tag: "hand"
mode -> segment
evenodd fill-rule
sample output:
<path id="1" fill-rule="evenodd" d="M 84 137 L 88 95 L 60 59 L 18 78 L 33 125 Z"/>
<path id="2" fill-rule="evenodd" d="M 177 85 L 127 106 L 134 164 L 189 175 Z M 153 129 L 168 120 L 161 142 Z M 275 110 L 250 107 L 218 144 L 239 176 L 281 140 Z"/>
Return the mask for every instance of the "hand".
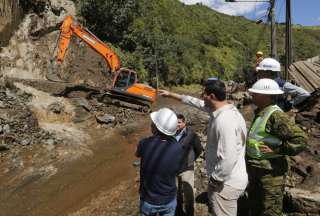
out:
<path id="1" fill-rule="evenodd" d="M 208 186 L 213 188 L 214 191 L 221 191 L 223 188 L 223 183 L 224 182 L 220 181 L 215 180 L 211 175 L 208 182 Z"/>
<path id="2" fill-rule="evenodd" d="M 263 153 L 273 153 L 274 152 L 269 146 L 265 145 L 260 145 L 259 148 L 262 154 Z"/>
<path id="3" fill-rule="evenodd" d="M 170 96 L 170 92 L 166 90 L 161 89 L 159 90 L 158 91 L 161 96 L 166 96 L 164 97 Z"/>

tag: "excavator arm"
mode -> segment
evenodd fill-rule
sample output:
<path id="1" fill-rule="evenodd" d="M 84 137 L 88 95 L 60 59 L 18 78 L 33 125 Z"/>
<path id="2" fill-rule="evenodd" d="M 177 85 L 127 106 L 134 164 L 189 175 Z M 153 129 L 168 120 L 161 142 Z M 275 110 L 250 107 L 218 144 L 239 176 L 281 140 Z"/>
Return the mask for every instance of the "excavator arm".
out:
<path id="1" fill-rule="evenodd" d="M 74 23 L 72 16 L 67 16 L 64 21 L 61 27 L 59 42 L 59 49 L 56 60 L 58 64 L 61 64 L 63 61 L 68 47 L 70 43 L 70 40 L 73 34 L 82 40 L 92 48 L 98 53 L 105 59 L 106 63 L 113 73 L 120 69 L 120 61 L 118 57 L 113 50 L 108 47 L 105 43 L 100 40 L 92 33 L 88 30 Z"/>

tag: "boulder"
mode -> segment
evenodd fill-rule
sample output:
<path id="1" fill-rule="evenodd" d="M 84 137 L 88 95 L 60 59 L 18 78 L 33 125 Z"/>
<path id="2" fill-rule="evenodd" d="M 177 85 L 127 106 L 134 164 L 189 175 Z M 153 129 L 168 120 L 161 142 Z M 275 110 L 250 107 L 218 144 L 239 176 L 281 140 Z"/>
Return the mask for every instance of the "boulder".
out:
<path id="1" fill-rule="evenodd" d="M 306 215 L 312 215 L 310 214 L 319 215 L 320 213 L 320 189 L 318 185 L 318 190 L 316 191 L 307 190 L 298 188 L 287 188 L 285 193 L 284 202 L 285 202 L 284 206 L 286 206 L 289 213 L 291 212 L 299 213 L 303 213 Z"/>
<path id="2" fill-rule="evenodd" d="M 105 115 L 96 115 L 96 119 L 98 123 L 107 124 L 114 123 L 116 119 L 114 116 L 107 114 L 103 114 Z"/>

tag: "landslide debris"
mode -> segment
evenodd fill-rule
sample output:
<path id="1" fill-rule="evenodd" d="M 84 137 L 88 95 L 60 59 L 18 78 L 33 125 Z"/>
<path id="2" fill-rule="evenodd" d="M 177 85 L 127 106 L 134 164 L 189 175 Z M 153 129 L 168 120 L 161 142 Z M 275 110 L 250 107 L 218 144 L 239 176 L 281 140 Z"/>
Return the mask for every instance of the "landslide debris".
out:
<path id="1" fill-rule="evenodd" d="M 64 1 L 56 0 L 39 0 L 35 1 L 21 1 L 22 6 L 25 10 L 26 14 L 10 40 L 8 46 L 2 48 L 0 54 L 1 67 L 0 76 L 24 79 L 31 79 L 44 80 L 45 75 L 55 42 L 58 28 L 59 25 L 67 14 L 74 15 L 76 10 L 73 2 L 68 0 Z M 61 13 L 55 13 L 58 7 Z M 41 34 L 36 32 L 46 32 L 46 34 Z"/>
<path id="2" fill-rule="evenodd" d="M 42 143 L 46 143 L 54 145 L 59 142 L 53 134 L 40 128 L 36 117 L 27 105 L 30 101 L 32 96 L 18 89 L 13 86 L 6 86 L 0 85 L 0 147 L 1 150 L 13 150 L 22 147 L 27 148 L 30 146 Z M 0 154 L 0 157 L 3 157 L 3 154 Z"/>
<path id="3" fill-rule="evenodd" d="M 53 162 L 59 158 L 59 152 L 55 150 L 59 145 L 65 142 L 53 132 L 44 129 L 40 127 L 38 119 L 34 112 L 31 110 L 29 105 L 32 99 L 32 95 L 25 92 L 17 88 L 11 83 L 5 83 L 1 82 L 0 87 L 0 172 L 0 179 L 1 185 L 0 190 L 3 196 L 11 191 L 7 188 L 14 188 L 22 184 L 25 179 L 42 177 L 47 178 L 56 173 L 57 169 L 53 166 Z"/>
<path id="4" fill-rule="evenodd" d="M 309 215 L 320 215 L 320 209 L 319 211 L 320 201 L 320 158 L 319 154 L 320 144 L 319 140 L 320 138 L 320 89 L 316 89 L 306 101 L 299 105 L 299 112 L 295 116 L 296 121 L 308 135 L 307 149 L 300 154 L 292 158 L 293 166 L 292 174 L 289 183 L 285 199 L 285 205 L 290 215 L 298 215 L 297 212 Z"/>

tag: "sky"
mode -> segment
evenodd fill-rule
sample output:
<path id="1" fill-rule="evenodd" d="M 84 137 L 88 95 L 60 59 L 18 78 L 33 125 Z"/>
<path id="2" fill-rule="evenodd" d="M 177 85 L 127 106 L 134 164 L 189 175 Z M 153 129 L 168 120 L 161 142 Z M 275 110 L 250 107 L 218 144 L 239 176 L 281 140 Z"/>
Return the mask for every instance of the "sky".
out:
<path id="1" fill-rule="evenodd" d="M 240 3 L 240 1 L 267 1 L 265 0 L 236 0 L 238 3 L 226 3 L 225 0 L 179 0 L 188 5 L 197 3 L 201 3 L 208 6 L 213 9 L 222 13 L 231 15 L 244 16 L 252 20 L 258 20 L 262 18 L 266 19 L 267 10 L 269 6 L 269 2 L 244 2 Z M 320 26 L 320 0 L 291 0 L 292 12 L 291 10 L 292 22 L 294 24 L 299 24 L 305 26 Z M 285 22 L 286 0 L 275 0 L 275 14 L 277 22 Z"/>

